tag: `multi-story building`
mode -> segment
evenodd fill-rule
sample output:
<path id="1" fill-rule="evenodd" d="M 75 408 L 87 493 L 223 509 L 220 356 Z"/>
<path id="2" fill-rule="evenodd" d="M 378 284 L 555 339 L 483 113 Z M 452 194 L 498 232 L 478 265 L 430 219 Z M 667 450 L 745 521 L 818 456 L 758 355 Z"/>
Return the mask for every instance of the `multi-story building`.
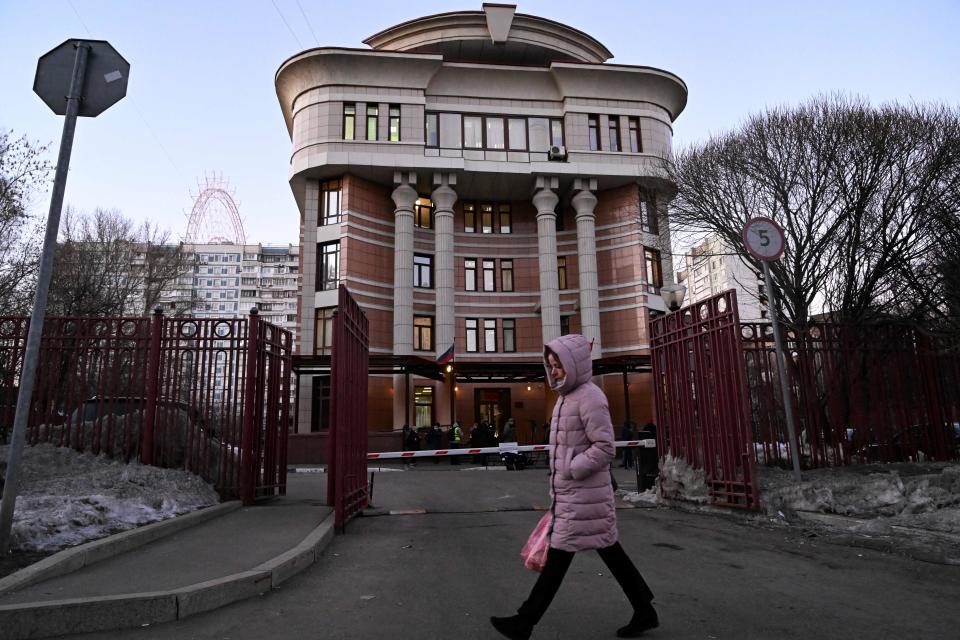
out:
<path id="1" fill-rule="evenodd" d="M 322 374 L 339 283 L 345 284 L 369 318 L 371 360 L 393 363 L 394 369 L 375 369 L 369 385 L 370 430 L 391 431 L 406 423 L 502 421 L 513 416 L 522 439 L 533 437 L 528 426 L 545 421 L 554 399 L 543 384 L 542 344 L 568 331 L 592 337 L 597 381 L 606 388 L 615 422 L 652 416 L 646 326 L 649 309 L 664 309 L 658 288 L 673 277 L 670 261 L 661 259 L 661 249 L 670 246 L 666 209 L 674 187 L 663 165 L 671 150 L 672 124 L 686 105 L 687 87 L 675 74 L 655 68 L 605 63 L 613 55 L 592 36 L 548 19 L 516 13 L 514 5 L 484 4 L 481 11 L 459 11 L 418 18 L 386 29 L 364 40 L 371 50 L 323 47 L 302 52 L 283 62 L 275 77 L 278 95 L 292 143 L 290 183 L 300 210 L 303 275 L 300 343 L 299 432 L 322 431 L 328 386 Z M 456 356 L 451 374 L 427 371 L 453 347 Z"/>
<path id="2" fill-rule="evenodd" d="M 257 244 L 216 244 L 182 244 L 185 271 L 167 290 L 160 300 L 168 314 L 185 315 L 201 318 L 220 318 L 247 315 L 254 306 L 262 319 L 293 332 L 295 337 L 299 328 L 296 311 L 300 282 L 299 245 L 276 246 Z"/>
<path id="3" fill-rule="evenodd" d="M 766 297 L 764 293 L 762 275 L 747 263 L 718 234 L 711 234 L 699 244 L 690 248 L 684 255 L 684 269 L 677 273 L 677 282 L 686 286 L 684 305 L 692 304 L 711 297 L 724 291 L 733 289 L 737 291 L 738 312 L 741 320 L 746 321 L 767 320 Z"/>

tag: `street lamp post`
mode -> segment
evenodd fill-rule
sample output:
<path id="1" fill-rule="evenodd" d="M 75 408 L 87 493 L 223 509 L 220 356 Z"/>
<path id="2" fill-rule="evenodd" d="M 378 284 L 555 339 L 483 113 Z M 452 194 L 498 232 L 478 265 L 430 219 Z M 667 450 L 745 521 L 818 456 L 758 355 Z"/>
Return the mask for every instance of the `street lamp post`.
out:
<path id="1" fill-rule="evenodd" d="M 679 284 L 672 284 L 661 287 L 660 294 L 670 312 L 677 312 L 682 306 L 686 291 L 686 286 Z"/>

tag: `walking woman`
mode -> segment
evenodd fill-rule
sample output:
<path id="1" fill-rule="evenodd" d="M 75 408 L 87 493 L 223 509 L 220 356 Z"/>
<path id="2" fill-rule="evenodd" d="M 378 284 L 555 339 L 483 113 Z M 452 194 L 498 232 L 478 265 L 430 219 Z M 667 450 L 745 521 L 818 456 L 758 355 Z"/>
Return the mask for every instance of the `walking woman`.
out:
<path id="1" fill-rule="evenodd" d="M 634 610 L 630 623 L 617 630 L 617 637 L 638 637 L 659 625 L 657 614 L 652 605 L 653 595 L 639 572 L 618 542 L 614 497 L 609 469 L 615 453 L 613 428 L 605 395 L 592 381 L 591 342 L 581 335 L 569 334 L 547 343 L 544 354 L 548 380 L 560 397 L 554 409 L 550 429 L 551 492 L 553 520 L 546 563 L 528 598 L 513 617 L 491 617 L 491 623 L 503 635 L 513 640 L 526 640 L 551 603 L 577 551 L 595 549 L 620 585 Z"/>

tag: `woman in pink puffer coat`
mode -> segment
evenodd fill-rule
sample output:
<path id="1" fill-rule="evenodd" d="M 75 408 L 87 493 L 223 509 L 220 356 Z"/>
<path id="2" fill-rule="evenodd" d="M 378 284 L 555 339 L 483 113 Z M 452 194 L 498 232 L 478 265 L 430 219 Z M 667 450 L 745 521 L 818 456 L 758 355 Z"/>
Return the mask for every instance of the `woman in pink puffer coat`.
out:
<path id="1" fill-rule="evenodd" d="M 527 640 L 556 594 L 576 551 L 595 549 L 623 589 L 634 610 L 630 623 L 617 631 L 617 637 L 639 637 L 644 631 L 659 626 L 657 615 L 652 605 L 653 594 L 618 542 L 614 496 L 609 468 L 615 454 L 613 427 L 605 394 L 592 381 L 591 343 L 584 336 L 572 334 L 555 339 L 546 345 L 544 355 L 548 381 L 560 397 L 553 411 L 550 433 L 551 488 L 553 521 L 546 564 L 532 591 L 515 616 L 491 618 L 491 623 L 502 635 L 515 640 Z"/>

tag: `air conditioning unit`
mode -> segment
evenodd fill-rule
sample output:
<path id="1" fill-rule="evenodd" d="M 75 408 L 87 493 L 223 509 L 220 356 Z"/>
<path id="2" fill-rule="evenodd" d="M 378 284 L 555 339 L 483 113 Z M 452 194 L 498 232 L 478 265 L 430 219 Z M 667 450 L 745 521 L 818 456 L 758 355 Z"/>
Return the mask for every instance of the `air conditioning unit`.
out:
<path id="1" fill-rule="evenodd" d="M 552 146 L 548 152 L 548 160 L 555 161 L 565 161 L 567 158 L 567 152 L 565 147 L 561 146 Z"/>

